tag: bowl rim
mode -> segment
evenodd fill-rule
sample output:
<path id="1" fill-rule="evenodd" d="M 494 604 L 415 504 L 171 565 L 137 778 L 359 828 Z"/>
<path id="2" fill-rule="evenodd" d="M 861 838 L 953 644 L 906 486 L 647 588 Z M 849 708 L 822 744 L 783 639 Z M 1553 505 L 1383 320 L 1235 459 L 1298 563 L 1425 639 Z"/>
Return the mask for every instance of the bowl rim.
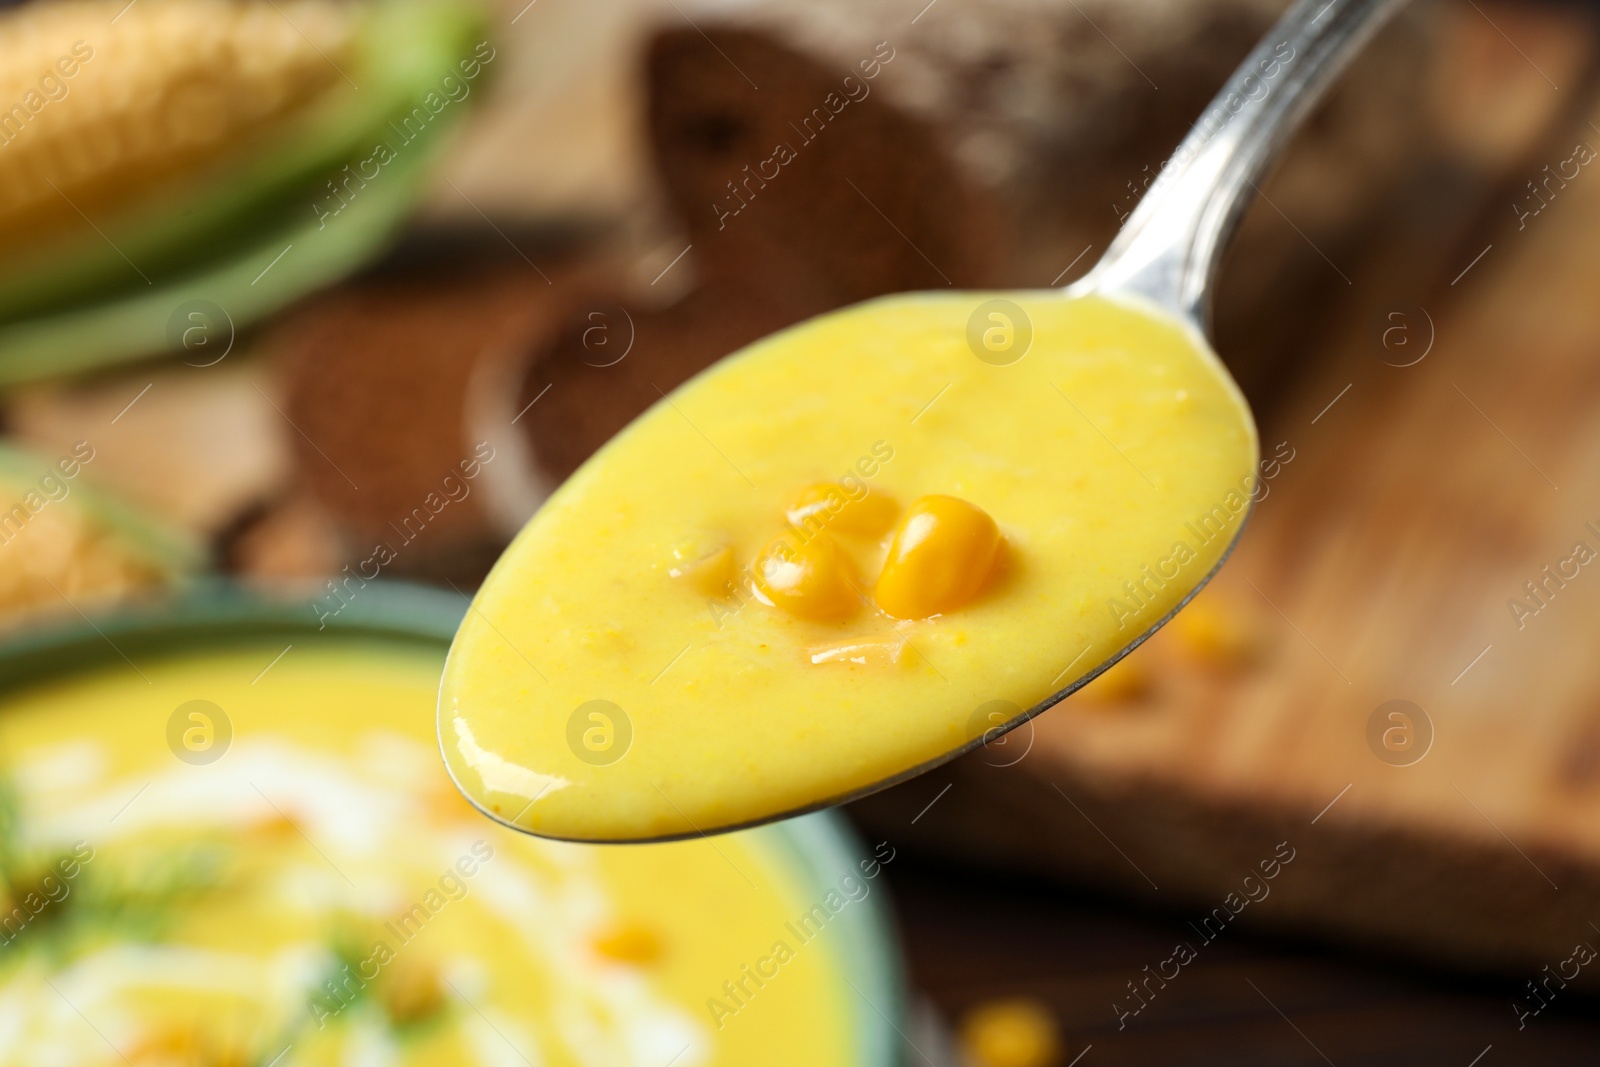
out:
<path id="1" fill-rule="evenodd" d="M 123 661 L 136 672 L 135 656 L 168 657 L 257 642 L 264 638 L 330 634 L 334 640 L 368 640 L 425 647 L 445 655 L 470 602 L 464 595 L 414 583 L 387 579 L 360 587 L 336 614 L 319 613 L 308 598 L 246 588 L 224 580 L 201 581 L 170 595 L 0 635 L 0 699 L 24 689 Z M 827 925 L 839 931 L 828 946 L 843 986 L 835 985 L 837 1005 L 847 1023 L 849 1041 L 857 1067 L 899 1067 L 908 1007 L 900 950 L 884 886 L 878 884 L 831 916 Z M 821 901 L 845 877 L 872 862 L 858 837 L 839 813 L 820 811 L 745 832 L 757 835 L 796 883 L 796 901 Z M 625 849 L 629 845 L 595 844 L 587 847 Z"/>

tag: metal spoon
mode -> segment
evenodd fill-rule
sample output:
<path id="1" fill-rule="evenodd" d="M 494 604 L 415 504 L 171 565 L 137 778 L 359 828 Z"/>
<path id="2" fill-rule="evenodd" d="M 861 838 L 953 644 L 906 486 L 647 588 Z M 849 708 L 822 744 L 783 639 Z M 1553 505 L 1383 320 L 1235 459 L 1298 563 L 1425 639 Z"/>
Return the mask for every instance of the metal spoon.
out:
<path id="1" fill-rule="evenodd" d="M 1246 205 L 1248 191 L 1293 130 L 1347 62 L 1404 0 L 1298 0 L 1250 53 L 1175 152 L 1099 263 L 1065 292 L 1070 296 L 1100 295 L 1153 305 L 1204 333 L 1208 324 L 1210 295 L 1218 257 Z M 1176 613 L 1176 609 L 1062 690 L 954 750 L 842 796 L 826 797 L 804 808 L 772 813 L 742 824 L 708 827 L 718 832 L 785 818 L 873 793 L 988 743 L 1058 703 L 1133 650 Z M 489 816 L 520 830 L 520 813 L 509 817 L 489 811 L 465 789 L 464 793 Z M 1180 609 L 1209 579 L 1214 570 L 1198 580 L 1179 605 Z M 440 699 L 441 747 L 446 737 L 448 709 Z M 680 833 L 628 840 L 663 839 L 703 832 L 699 827 Z"/>
<path id="2" fill-rule="evenodd" d="M 1173 154 L 1100 261 L 1087 275 L 1067 288 L 1069 295 L 1132 295 L 1154 303 L 1205 331 L 1209 324 L 1211 290 L 1217 262 L 1249 200 L 1245 190 L 1258 191 L 1255 182 L 1339 72 L 1405 0 L 1297 0 L 1247 56 Z"/>

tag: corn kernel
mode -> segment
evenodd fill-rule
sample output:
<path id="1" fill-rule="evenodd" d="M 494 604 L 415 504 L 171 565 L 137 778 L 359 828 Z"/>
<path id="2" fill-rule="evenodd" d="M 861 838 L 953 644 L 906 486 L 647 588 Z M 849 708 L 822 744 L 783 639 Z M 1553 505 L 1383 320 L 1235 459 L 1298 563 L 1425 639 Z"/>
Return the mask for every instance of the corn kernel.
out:
<path id="1" fill-rule="evenodd" d="M 882 536 L 892 525 L 898 512 L 896 503 L 887 494 L 866 490 L 862 496 L 853 497 L 838 483 L 820 483 L 809 486 L 798 494 L 786 511 L 787 520 L 799 530 L 807 534 L 826 529 L 836 533 L 871 538 Z"/>
<path id="2" fill-rule="evenodd" d="M 1173 618 L 1171 625 L 1184 650 L 1196 659 L 1210 666 L 1225 669 L 1237 669 L 1248 665 L 1258 659 L 1261 649 L 1261 635 L 1252 618 L 1215 594 L 1207 593 L 1198 597 Z"/>
<path id="3" fill-rule="evenodd" d="M 995 521 L 982 509 L 952 496 L 928 495 L 914 502 L 897 525 L 876 590 L 877 603 L 886 613 L 895 618 L 918 619 L 953 611 L 973 599 L 983 588 L 993 570 L 1001 548 L 1001 537 Z"/>
<path id="4" fill-rule="evenodd" d="M 224 1037 L 203 1031 L 193 1023 L 166 1024 L 141 1036 L 127 1050 L 126 1057 L 130 1063 L 140 1065 L 203 1064 L 207 1067 L 245 1067 L 255 1059 L 237 1034 Z"/>
<path id="5" fill-rule="evenodd" d="M 198 1031 L 190 1024 L 170 1024 L 145 1033 L 128 1048 L 127 1053 L 133 1063 L 194 1062 L 204 1050 L 204 1043 Z"/>
<path id="6" fill-rule="evenodd" d="M 1062 1059 L 1062 1047 L 1054 1018 L 1044 1006 L 1032 1000 L 1019 998 L 984 1003 L 969 1012 L 961 1024 L 962 1047 L 975 1067 L 1055 1067 Z"/>
<path id="7" fill-rule="evenodd" d="M 444 1006 L 445 1000 L 441 977 L 433 964 L 400 962 L 392 965 L 385 975 L 381 994 L 385 1012 L 393 1024 L 402 1025 L 418 1022 L 437 1014 Z"/>
<path id="8" fill-rule="evenodd" d="M 250 832 L 262 838 L 281 840 L 298 840 L 302 832 L 297 821 L 279 812 L 250 827 Z"/>
<path id="9" fill-rule="evenodd" d="M 1080 691 L 1082 699 L 1097 703 L 1112 704 L 1132 702 L 1145 695 L 1150 687 L 1149 678 L 1142 661 L 1130 655 L 1122 659 L 1098 676 Z"/>
<path id="10" fill-rule="evenodd" d="M 734 574 L 734 559 L 731 547 L 721 543 L 694 541 L 675 546 L 672 551 L 672 560 L 668 567 L 668 573 L 671 577 L 684 580 L 705 596 L 726 596 L 731 593 Z"/>
<path id="11" fill-rule="evenodd" d="M 636 923 L 624 923 L 609 928 L 594 937 L 591 943 L 595 951 L 602 956 L 618 962 L 639 965 L 653 963 L 662 956 L 662 943 L 654 930 Z"/>
<path id="12" fill-rule="evenodd" d="M 757 593 L 765 602 L 800 617 L 818 620 L 842 619 L 855 612 L 860 602 L 852 564 L 828 533 L 818 533 L 797 546 L 787 537 L 779 538 L 767 546 L 755 561 L 753 578 Z"/>

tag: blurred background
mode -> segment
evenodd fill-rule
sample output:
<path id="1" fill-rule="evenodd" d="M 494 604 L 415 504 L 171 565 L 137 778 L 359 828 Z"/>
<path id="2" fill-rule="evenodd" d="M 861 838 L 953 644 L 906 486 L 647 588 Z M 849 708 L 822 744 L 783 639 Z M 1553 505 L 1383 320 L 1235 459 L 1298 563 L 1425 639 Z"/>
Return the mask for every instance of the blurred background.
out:
<path id="1" fill-rule="evenodd" d="M 71 4 L 0 4 L 0 629 L 18 632 L 221 576 L 305 597 L 308 613 L 340 583 L 405 579 L 469 592 L 547 493 L 657 396 L 746 342 L 826 309 L 902 289 L 1064 286 L 1092 265 L 1201 108 L 1284 6 L 1279 0 L 626 0 L 506 0 L 486 6 L 374 0 L 386 14 L 358 34 L 355 0 L 124 0 Z M 910 857 L 888 872 L 913 986 L 978 1067 L 1120 1064 L 1548 1064 L 1600 1062 L 1600 970 L 1572 963 L 1600 941 L 1600 582 L 1585 567 L 1600 546 L 1600 179 L 1585 172 L 1600 143 L 1600 9 L 1578 3 L 1417 0 L 1359 59 L 1263 185 L 1227 257 L 1215 311 L 1215 344 L 1253 404 L 1274 469 L 1233 561 L 1191 609 L 1112 674 L 1003 742 L 850 809 L 856 825 Z M 877 69 L 847 100 L 797 128 L 865 60 Z M 1162 980 L 1181 942 L 1205 979 Z M 486 449 L 481 478 L 444 483 L 460 457 Z M 1282 869 L 1258 899 L 1242 880 L 1274 858 Z M 70 25 L 90 8 L 104 30 L 89 47 Z M 1054 1036 L 1008 1050 L 996 1025 Z M 774 144 L 799 145 L 772 176 Z"/>

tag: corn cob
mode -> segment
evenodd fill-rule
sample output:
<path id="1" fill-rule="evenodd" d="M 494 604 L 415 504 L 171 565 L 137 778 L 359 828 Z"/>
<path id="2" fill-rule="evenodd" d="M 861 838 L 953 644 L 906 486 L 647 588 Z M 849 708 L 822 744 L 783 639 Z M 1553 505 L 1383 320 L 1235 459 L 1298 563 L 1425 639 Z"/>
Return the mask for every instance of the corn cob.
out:
<path id="1" fill-rule="evenodd" d="M 166 584 L 167 576 L 151 562 L 129 553 L 118 537 L 73 509 L 64 508 L 40 514 L 25 533 L 0 548 L 0 631 L 38 613 L 71 615 L 73 606 L 85 608 L 115 603 L 134 593 L 156 589 Z"/>
<path id="2" fill-rule="evenodd" d="M 14 10 L 0 0 L 0 383 L 44 377 L 171 350 L 170 321 L 175 309 L 200 296 L 223 307 L 237 329 L 354 268 L 392 236 L 420 189 L 421 177 L 495 57 L 477 0 L 38 0 Z M 371 175 L 375 145 L 383 145 L 382 178 Z M 293 258 L 256 285 L 292 244 Z"/>
<path id="3" fill-rule="evenodd" d="M 0 632 L 38 614 L 71 614 L 74 607 L 111 605 L 138 593 L 169 587 L 205 566 L 205 554 L 189 535 L 172 529 L 91 486 L 76 482 L 79 467 L 94 457 L 83 441 L 53 466 L 40 457 L 0 442 Z"/>
<path id="4" fill-rule="evenodd" d="M 0 247 L 48 235 L 51 230 L 114 212 L 175 175 L 211 166 L 296 114 L 343 82 L 363 6 L 322 0 L 101 0 L 29 4 L 0 15 Z"/>

